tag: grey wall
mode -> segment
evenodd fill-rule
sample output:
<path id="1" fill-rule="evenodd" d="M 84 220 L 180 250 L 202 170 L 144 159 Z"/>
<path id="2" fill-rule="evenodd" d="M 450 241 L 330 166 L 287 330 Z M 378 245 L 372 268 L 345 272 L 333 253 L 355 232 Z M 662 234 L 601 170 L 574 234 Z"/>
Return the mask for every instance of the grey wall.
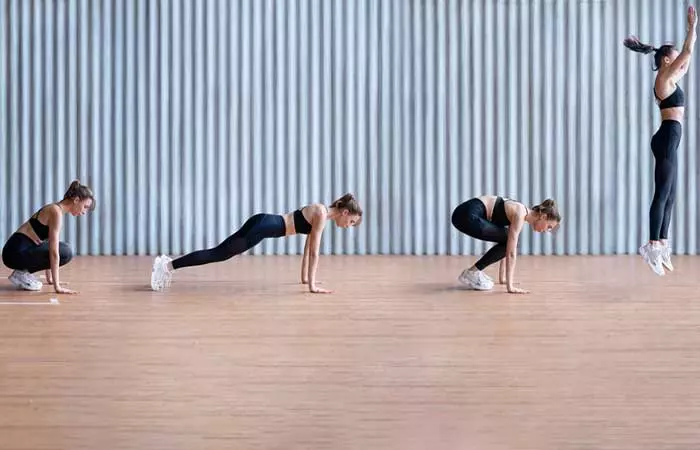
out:
<path id="1" fill-rule="evenodd" d="M 483 246 L 461 236 L 450 225 L 451 208 L 473 195 L 495 193 L 535 203 L 550 195 L 559 201 L 566 221 L 556 236 L 542 237 L 526 232 L 521 241 L 522 253 L 590 254 L 634 252 L 647 235 L 648 207 L 652 193 L 652 158 L 648 143 L 659 121 L 652 93 L 651 57 L 627 52 L 620 42 L 630 32 L 645 40 L 682 42 L 685 31 L 685 5 L 678 0 L 484 0 L 478 1 L 342 0 L 0 0 L 0 235 L 7 237 L 36 207 L 60 198 L 71 179 L 78 176 L 94 188 L 100 205 L 90 218 L 68 219 L 65 237 L 83 254 L 179 253 L 217 243 L 255 212 L 285 212 L 311 201 L 331 201 L 346 191 L 355 191 L 367 211 L 363 225 L 357 230 L 330 230 L 324 238 L 323 252 L 373 254 L 446 254 L 482 252 Z M 678 252 L 698 251 L 697 63 L 682 84 L 688 96 L 687 118 L 680 152 L 679 197 L 671 233 Z M 301 238 L 264 242 L 257 253 L 299 252 Z"/>

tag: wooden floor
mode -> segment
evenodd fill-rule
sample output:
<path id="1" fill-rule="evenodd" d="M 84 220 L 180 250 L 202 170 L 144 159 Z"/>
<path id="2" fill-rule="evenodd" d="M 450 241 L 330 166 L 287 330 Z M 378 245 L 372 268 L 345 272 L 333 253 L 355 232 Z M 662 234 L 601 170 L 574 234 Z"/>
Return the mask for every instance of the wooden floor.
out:
<path id="1" fill-rule="evenodd" d="M 613 450 L 687 450 L 700 448 L 700 257 L 676 257 L 677 272 L 658 278 L 636 257 L 520 257 L 519 280 L 534 293 L 526 296 L 506 295 L 500 286 L 490 293 L 460 290 L 455 278 L 473 258 L 443 257 L 321 257 L 320 276 L 325 286 L 337 291 L 329 296 L 308 294 L 297 282 L 299 258 L 245 256 L 225 263 L 180 271 L 167 292 L 155 293 L 148 288 L 151 258 L 79 257 L 61 273 L 81 295 L 58 297 L 60 304 L 18 305 L 11 302 L 48 302 L 56 294 L 16 292 L 7 281 L 8 270 L 0 270 L 0 303 L 0 324 L 0 449 L 107 449 L 426 450 Z"/>

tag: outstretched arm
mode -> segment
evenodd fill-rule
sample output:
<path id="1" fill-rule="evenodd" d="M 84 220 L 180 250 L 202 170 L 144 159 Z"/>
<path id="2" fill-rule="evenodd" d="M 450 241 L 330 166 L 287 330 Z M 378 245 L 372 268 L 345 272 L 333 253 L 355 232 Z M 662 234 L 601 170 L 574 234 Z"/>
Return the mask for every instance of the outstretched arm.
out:
<path id="1" fill-rule="evenodd" d="M 304 251 L 302 259 L 301 276 L 301 280 L 302 284 L 308 284 L 309 280 L 309 256 L 310 238 L 308 235 L 305 241 Z"/>
<path id="2" fill-rule="evenodd" d="M 49 254 L 51 281 L 52 281 L 56 293 L 74 294 L 75 292 L 61 286 L 59 278 L 59 265 L 60 261 L 59 248 L 59 240 L 62 223 L 62 213 L 56 208 L 50 208 L 51 215 L 48 222 L 49 228 Z"/>
<path id="3" fill-rule="evenodd" d="M 697 15 L 694 7 L 691 5 L 688 9 L 688 25 L 686 38 L 682 50 L 672 64 L 669 70 L 669 76 L 670 80 L 676 83 L 687 73 L 696 40 L 696 31 Z"/>
<path id="4" fill-rule="evenodd" d="M 507 289 L 509 293 L 527 293 L 528 291 L 514 287 L 514 272 L 516 264 L 518 239 L 524 223 L 525 215 L 518 215 L 509 227 L 509 233 L 506 248 L 506 279 Z"/>
<path id="5" fill-rule="evenodd" d="M 326 211 L 319 208 L 315 213 L 312 222 L 312 230 L 307 239 L 308 253 L 308 279 L 310 292 L 315 293 L 330 293 L 330 291 L 320 288 L 316 286 L 316 274 L 318 265 L 321 237 L 325 227 L 326 221 Z"/>

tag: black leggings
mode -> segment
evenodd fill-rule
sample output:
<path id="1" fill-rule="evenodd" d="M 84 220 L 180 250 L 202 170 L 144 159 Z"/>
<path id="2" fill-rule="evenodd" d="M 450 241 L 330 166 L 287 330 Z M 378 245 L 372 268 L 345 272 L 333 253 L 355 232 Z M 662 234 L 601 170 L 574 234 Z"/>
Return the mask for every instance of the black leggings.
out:
<path id="1" fill-rule="evenodd" d="M 265 214 L 261 213 L 253 216 L 247 220 L 241 228 L 214 248 L 196 251 L 190 253 L 172 261 L 172 265 L 174 269 L 192 266 L 202 265 L 214 262 L 220 262 L 242 253 L 257 245 L 265 238 L 277 238 L 285 236 L 286 232 L 286 227 L 283 216 L 279 215 Z"/>
<path id="2" fill-rule="evenodd" d="M 654 194 L 649 213 L 650 225 L 650 240 L 667 239 L 673 207 L 675 203 L 677 171 L 677 151 L 682 135 L 682 125 L 676 120 L 664 120 L 659 128 L 652 138 L 651 146 L 655 161 L 654 179 L 655 187 Z"/>
<path id="3" fill-rule="evenodd" d="M 454 211 L 452 215 L 452 223 L 455 228 L 473 238 L 489 242 L 496 242 L 497 244 L 490 249 L 476 262 L 475 267 L 479 270 L 483 270 L 490 265 L 499 261 L 506 256 L 506 246 L 508 238 L 508 227 L 498 226 L 487 220 L 487 213 L 486 208 L 483 202 L 477 198 L 473 198 L 459 205 Z"/>
<path id="4" fill-rule="evenodd" d="M 30 273 L 34 273 L 43 270 L 51 269 L 50 260 L 49 242 L 47 241 L 37 244 L 24 234 L 20 233 L 14 233 L 8 240 L 3 249 L 2 254 L 2 258 L 4 265 L 11 269 L 26 271 Z M 59 267 L 67 264 L 73 258 L 73 253 L 70 246 L 63 242 L 59 242 Z"/>

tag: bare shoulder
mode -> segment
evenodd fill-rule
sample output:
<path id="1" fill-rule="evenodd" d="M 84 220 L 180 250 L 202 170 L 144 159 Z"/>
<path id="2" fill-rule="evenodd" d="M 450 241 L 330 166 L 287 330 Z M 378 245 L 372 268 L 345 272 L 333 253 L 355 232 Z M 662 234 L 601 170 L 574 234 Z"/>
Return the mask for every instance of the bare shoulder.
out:
<path id="1" fill-rule="evenodd" d="M 328 213 L 328 209 L 324 204 L 320 203 L 313 203 L 305 206 L 301 209 L 302 213 L 306 220 L 310 223 L 317 223 L 320 221 L 325 221 Z"/>
<path id="2" fill-rule="evenodd" d="M 495 201 L 496 197 L 495 195 L 491 195 L 486 194 L 475 197 L 485 203 L 490 203 Z"/>
<path id="3" fill-rule="evenodd" d="M 658 74 L 654 84 L 655 92 L 657 99 L 662 99 L 667 97 L 672 94 L 676 87 L 675 85 L 676 83 L 667 71 Z"/>
<path id="4" fill-rule="evenodd" d="M 40 210 L 38 216 L 42 222 L 46 222 L 48 219 L 53 220 L 57 218 L 62 217 L 62 210 L 57 204 L 53 203 L 52 204 L 44 205 Z"/>
<path id="5" fill-rule="evenodd" d="M 325 219 L 328 213 L 328 209 L 324 204 L 320 203 L 313 203 L 306 206 L 305 208 L 308 213 L 310 217 L 317 218 L 321 218 Z"/>
<path id="6" fill-rule="evenodd" d="M 516 218 L 523 219 L 527 216 L 527 207 L 522 203 L 516 200 L 506 199 L 505 206 L 508 216 L 512 219 Z"/>

